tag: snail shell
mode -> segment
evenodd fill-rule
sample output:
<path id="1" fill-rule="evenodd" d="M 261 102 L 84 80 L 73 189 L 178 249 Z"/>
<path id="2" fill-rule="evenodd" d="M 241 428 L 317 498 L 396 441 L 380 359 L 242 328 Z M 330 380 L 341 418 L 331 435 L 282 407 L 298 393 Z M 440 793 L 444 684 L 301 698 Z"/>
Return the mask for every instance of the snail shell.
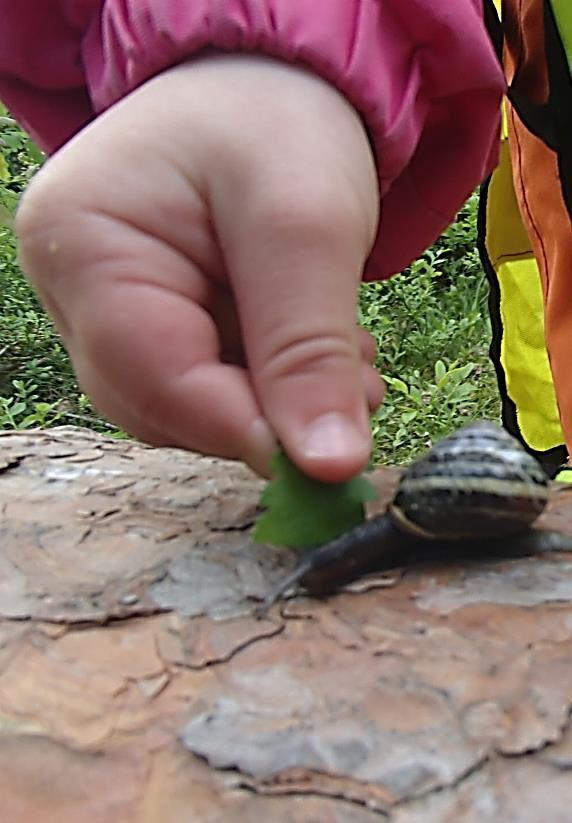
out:
<path id="1" fill-rule="evenodd" d="M 447 539 L 474 538 L 515 534 L 527 530 L 545 508 L 548 498 L 548 478 L 541 464 L 522 447 L 520 443 L 503 429 L 493 423 L 482 421 L 467 426 L 437 442 L 431 450 L 408 467 L 403 474 L 389 512 L 397 526 L 420 536 Z"/>

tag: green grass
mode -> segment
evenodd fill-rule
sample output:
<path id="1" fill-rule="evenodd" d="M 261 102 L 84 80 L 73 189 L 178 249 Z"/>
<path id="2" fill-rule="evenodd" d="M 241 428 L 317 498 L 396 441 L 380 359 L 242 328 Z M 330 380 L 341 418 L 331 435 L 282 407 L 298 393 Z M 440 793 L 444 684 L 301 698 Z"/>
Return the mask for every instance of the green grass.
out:
<path id="1" fill-rule="evenodd" d="M 373 462 L 404 463 L 423 450 L 437 437 L 456 428 L 465 420 L 499 417 L 499 401 L 493 369 L 488 358 L 490 335 L 487 306 L 488 287 L 476 253 L 476 220 L 477 200 L 474 196 L 439 242 L 402 274 L 384 282 L 363 285 L 360 295 L 359 320 L 376 338 L 380 352 L 377 365 L 389 385 L 386 400 L 373 420 L 375 443 Z M 51 323 L 17 265 L 15 240 L 8 224 L 19 194 L 43 158 L 27 137 L 14 125 L 0 105 L 0 430 L 71 423 L 120 434 L 113 426 L 99 418 L 76 384 L 69 359 Z"/>
<path id="2" fill-rule="evenodd" d="M 43 157 L 35 145 L 14 123 L 0 103 L 0 429 L 16 429 L 67 423 L 85 425 L 98 430 L 116 432 L 116 428 L 98 417 L 88 400 L 78 388 L 68 356 L 51 322 L 38 301 L 33 290 L 18 268 L 15 239 L 10 227 L 19 196 L 31 176 L 43 161 Z"/>
<path id="3" fill-rule="evenodd" d="M 376 338 L 379 351 L 377 366 L 386 379 L 388 390 L 385 402 L 373 420 L 375 443 L 374 462 L 404 463 L 429 446 L 436 438 L 457 428 L 464 422 L 480 418 L 498 419 L 500 406 L 494 370 L 488 356 L 491 332 L 487 306 L 488 286 L 476 250 L 476 225 L 478 198 L 474 195 L 442 238 L 405 272 L 387 281 L 363 285 L 359 311 L 360 321 Z"/>

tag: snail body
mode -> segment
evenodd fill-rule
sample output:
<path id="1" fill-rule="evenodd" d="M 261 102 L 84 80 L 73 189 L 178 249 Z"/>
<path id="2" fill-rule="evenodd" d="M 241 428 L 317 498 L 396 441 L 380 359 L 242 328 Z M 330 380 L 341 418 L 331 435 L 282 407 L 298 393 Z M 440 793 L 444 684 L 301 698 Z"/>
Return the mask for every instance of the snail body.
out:
<path id="1" fill-rule="evenodd" d="M 471 424 L 437 442 L 431 450 L 414 462 L 403 472 L 395 495 L 386 512 L 361 524 L 324 545 L 309 551 L 268 600 L 268 606 L 293 586 L 301 585 L 313 596 L 323 596 L 349 582 L 372 572 L 421 563 L 522 556 L 538 552 L 572 548 L 571 539 L 557 533 L 537 530 L 530 528 L 546 506 L 549 494 L 549 480 L 541 464 L 521 446 L 519 442 L 498 425 L 483 421 Z"/>

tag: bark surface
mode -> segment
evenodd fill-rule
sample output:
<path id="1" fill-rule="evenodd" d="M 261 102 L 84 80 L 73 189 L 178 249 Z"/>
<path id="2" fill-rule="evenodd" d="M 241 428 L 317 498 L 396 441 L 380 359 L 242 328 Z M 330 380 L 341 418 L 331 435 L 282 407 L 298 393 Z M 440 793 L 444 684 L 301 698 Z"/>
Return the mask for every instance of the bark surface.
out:
<path id="1" fill-rule="evenodd" d="M 244 468 L 228 462 L 106 438 L 78 429 L 0 434 L 0 823 L 260 823 L 370 823 L 385 819 L 399 823 L 507 823 L 570 822 L 572 792 L 572 557 L 563 553 L 489 564 L 398 571 L 362 581 L 322 603 L 299 596 L 276 605 L 265 619 L 256 619 L 256 606 L 296 561 L 292 551 L 253 545 L 249 536 L 262 483 Z M 572 488 L 556 491 L 540 526 L 572 532 Z M 383 469 L 374 474 L 381 506 L 393 491 L 397 472 Z"/>

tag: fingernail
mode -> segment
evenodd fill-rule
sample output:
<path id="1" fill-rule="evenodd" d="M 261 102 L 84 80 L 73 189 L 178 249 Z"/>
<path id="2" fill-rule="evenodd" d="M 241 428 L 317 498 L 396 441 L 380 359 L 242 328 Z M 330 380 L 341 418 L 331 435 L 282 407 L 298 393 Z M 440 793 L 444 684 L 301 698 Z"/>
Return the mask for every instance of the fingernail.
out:
<path id="1" fill-rule="evenodd" d="M 246 438 L 241 456 L 242 460 L 246 463 L 257 473 L 263 477 L 270 478 L 271 474 L 270 464 L 273 456 L 275 455 L 279 448 L 277 441 L 270 427 L 264 418 L 261 417 L 254 420 L 249 430 Z"/>
<path id="2" fill-rule="evenodd" d="M 315 419 L 306 429 L 303 445 L 303 450 L 306 457 L 312 459 L 355 458 L 357 454 L 364 452 L 369 453 L 369 443 L 367 435 L 352 419 L 338 412 L 331 412 Z"/>

